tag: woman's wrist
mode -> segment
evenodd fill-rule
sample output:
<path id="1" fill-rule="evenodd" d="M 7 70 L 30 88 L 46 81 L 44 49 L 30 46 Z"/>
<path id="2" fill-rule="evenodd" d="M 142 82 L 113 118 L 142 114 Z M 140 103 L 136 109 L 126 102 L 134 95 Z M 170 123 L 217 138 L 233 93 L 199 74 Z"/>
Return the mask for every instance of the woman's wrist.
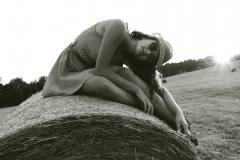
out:
<path id="1" fill-rule="evenodd" d="M 183 117 L 183 112 L 181 110 L 177 110 L 175 114 L 177 116 L 178 115 L 182 115 Z"/>
<path id="2" fill-rule="evenodd" d="M 138 87 L 134 93 L 136 96 L 136 93 L 142 88 L 138 86 Z"/>

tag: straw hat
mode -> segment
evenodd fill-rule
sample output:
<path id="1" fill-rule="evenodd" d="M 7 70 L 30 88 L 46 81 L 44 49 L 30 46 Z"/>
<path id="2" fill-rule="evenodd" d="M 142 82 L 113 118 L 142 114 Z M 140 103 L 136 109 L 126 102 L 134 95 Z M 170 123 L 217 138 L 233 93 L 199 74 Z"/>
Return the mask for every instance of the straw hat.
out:
<path id="1" fill-rule="evenodd" d="M 160 33 L 154 33 L 150 35 L 154 37 L 155 37 L 158 42 L 159 46 L 160 46 L 159 49 L 160 47 L 159 52 L 159 56 L 158 60 L 156 64 L 156 67 L 157 69 L 162 66 L 162 64 L 166 63 L 167 61 L 171 59 L 173 55 L 173 51 L 172 47 L 170 43 L 163 39 Z"/>

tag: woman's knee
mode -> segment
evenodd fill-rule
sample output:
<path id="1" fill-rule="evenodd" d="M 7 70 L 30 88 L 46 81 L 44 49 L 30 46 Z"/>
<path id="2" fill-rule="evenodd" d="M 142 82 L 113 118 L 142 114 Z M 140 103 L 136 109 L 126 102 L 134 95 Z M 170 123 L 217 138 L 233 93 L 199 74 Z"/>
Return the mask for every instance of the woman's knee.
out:
<path id="1" fill-rule="evenodd" d="M 97 85 L 98 85 L 99 92 L 104 93 L 108 93 L 112 92 L 114 87 L 115 87 L 113 83 L 109 80 L 105 78 L 106 79 L 101 79 L 103 80 L 99 81 Z"/>
<path id="2" fill-rule="evenodd" d="M 94 94 L 103 95 L 107 93 L 111 92 L 112 89 L 114 84 L 109 80 L 106 78 L 99 76 L 92 76 L 94 77 L 89 78 L 81 88 L 80 90 L 75 93 L 80 94 Z"/>
<path id="3" fill-rule="evenodd" d="M 122 68 L 116 72 L 117 74 L 125 78 L 135 78 L 136 75 L 133 73 L 134 72 L 129 69 L 125 68 Z"/>

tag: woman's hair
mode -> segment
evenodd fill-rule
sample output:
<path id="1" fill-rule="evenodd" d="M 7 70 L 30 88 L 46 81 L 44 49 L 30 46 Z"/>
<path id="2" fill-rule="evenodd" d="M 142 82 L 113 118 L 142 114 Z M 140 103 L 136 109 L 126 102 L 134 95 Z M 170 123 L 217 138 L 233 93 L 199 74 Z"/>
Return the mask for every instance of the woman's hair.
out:
<path id="1" fill-rule="evenodd" d="M 136 60 L 135 57 L 131 56 L 129 60 L 129 68 L 140 78 L 149 85 L 151 98 L 152 98 L 153 92 L 154 90 L 158 89 L 159 92 L 159 86 L 160 88 L 160 92 L 157 93 L 161 95 L 162 83 L 161 84 L 162 75 L 155 69 L 155 65 L 148 62 L 144 62 Z M 132 37 L 138 39 L 147 38 L 151 39 L 156 40 L 156 38 L 147 34 L 141 33 L 143 32 L 134 31 L 130 33 Z"/>
<path id="2" fill-rule="evenodd" d="M 153 36 L 151 36 L 147 34 L 145 34 L 141 32 L 137 31 L 133 31 L 132 33 L 131 31 L 131 36 L 137 39 L 138 39 L 146 38 L 155 40 L 157 39 Z"/>

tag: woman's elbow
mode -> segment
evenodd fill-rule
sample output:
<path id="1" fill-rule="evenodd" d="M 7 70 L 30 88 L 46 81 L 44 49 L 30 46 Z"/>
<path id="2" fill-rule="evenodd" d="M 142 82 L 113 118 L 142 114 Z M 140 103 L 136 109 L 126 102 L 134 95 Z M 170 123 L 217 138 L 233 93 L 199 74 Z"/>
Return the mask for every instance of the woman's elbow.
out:
<path id="1" fill-rule="evenodd" d="M 96 67 L 95 70 L 95 75 L 100 76 L 101 74 L 101 70 L 97 69 Z"/>

